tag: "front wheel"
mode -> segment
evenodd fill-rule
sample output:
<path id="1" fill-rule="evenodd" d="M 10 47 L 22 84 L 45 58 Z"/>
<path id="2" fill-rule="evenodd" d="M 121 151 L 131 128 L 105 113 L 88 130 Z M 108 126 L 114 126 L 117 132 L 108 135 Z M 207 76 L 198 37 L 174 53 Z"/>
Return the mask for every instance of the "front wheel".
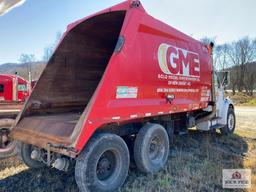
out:
<path id="1" fill-rule="evenodd" d="M 235 110 L 231 107 L 229 107 L 227 115 L 227 121 L 226 125 L 222 128 L 220 130 L 221 134 L 225 135 L 232 134 L 234 132 L 236 124 L 236 119 L 234 111 Z"/>
<path id="2" fill-rule="evenodd" d="M 98 134 L 92 138 L 81 153 L 76 161 L 75 172 L 75 178 L 80 191 L 104 192 L 108 192 L 115 191 L 123 184 L 126 178 L 128 173 L 130 160 L 128 147 L 122 138 L 114 134 Z"/>

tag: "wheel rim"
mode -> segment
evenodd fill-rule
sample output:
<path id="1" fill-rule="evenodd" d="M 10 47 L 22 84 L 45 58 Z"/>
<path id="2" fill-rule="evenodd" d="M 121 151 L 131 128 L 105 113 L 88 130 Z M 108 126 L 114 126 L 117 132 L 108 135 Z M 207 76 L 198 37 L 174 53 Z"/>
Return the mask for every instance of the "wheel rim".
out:
<path id="1" fill-rule="evenodd" d="M 117 178 L 114 178 L 114 177 L 119 174 L 115 174 L 120 171 L 120 164 L 118 159 L 119 157 L 117 152 L 113 150 L 108 150 L 104 152 L 103 152 L 99 159 L 97 164 L 96 171 L 97 177 L 100 182 L 104 184 L 108 184 L 108 182 L 112 181 Z"/>
<path id="2" fill-rule="evenodd" d="M 164 143 L 163 139 L 159 138 L 161 137 L 155 136 L 157 137 L 153 137 L 150 142 L 148 151 L 149 159 L 153 162 L 157 164 L 162 161 L 162 160 L 164 156 L 165 151 L 164 148 Z"/>
<path id="3" fill-rule="evenodd" d="M 235 121 L 234 115 L 233 114 L 229 114 L 228 119 L 228 126 L 229 130 L 233 130 Z"/>
<path id="4" fill-rule="evenodd" d="M 0 152 L 6 152 L 13 149 L 14 144 L 15 146 L 15 141 L 12 140 L 9 135 L 10 134 L 10 130 L 7 128 L 1 128 L 0 135 Z"/>

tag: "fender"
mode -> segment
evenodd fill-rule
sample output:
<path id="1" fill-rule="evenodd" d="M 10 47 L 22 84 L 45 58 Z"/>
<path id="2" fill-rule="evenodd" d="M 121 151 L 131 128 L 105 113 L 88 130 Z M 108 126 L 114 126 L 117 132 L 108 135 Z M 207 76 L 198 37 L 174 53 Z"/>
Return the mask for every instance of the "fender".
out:
<path id="1" fill-rule="evenodd" d="M 222 105 L 221 112 L 220 111 L 220 116 L 222 117 L 220 121 L 219 119 L 219 123 L 225 125 L 227 124 L 227 116 L 229 107 L 230 107 L 234 108 L 234 104 L 232 100 L 228 98 L 227 97 L 224 101 L 224 105 Z"/>

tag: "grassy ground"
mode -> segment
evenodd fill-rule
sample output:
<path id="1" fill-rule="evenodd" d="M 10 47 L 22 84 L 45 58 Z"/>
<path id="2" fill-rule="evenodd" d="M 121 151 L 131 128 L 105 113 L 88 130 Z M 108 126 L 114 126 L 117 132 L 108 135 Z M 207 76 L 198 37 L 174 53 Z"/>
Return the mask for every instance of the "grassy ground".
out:
<path id="1" fill-rule="evenodd" d="M 226 95 L 230 97 L 233 102 L 237 105 L 244 106 L 256 106 L 256 95 L 252 96 L 249 96 L 244 93 L 237 93 L 234 95 L 231 93 L 227 93 Z"/>
<path id="2" fill-rule="evenodd" d="M 165 191 L 182 192 L 192 191 L 201 192 L 243 191 L 256 192 L 256 133 L 255 129 L 256 125 L 255 119 L 252 117 L 256 112 L 256 107 L 247 115 L 248 110 L 243 110 L 238 118 L 238 123 L 236 131 L 234 135 L 226 136 L 222 136 L 219 134 L 213 135 L 192 130 L 185 136 L 180 136 L 176 137 L 172 146 L 171 153 L 167 165 L 164 170 L 155 175 L 148 175 L 140 173 L 132 163 L 125 185 L 119 190 L 122 192 L 167 192 Z M 0 192 L 13 192 L 18 191 L 23 192 L 49 192 L 53 191 L 66 192 L 78 192 L 74 177 L 73 172 L 65 173 L 52 169 L 43 169 L 35 170 L 29 169 L 14 157 L 0 162 Z M 247 190 L 230 190 L 222 188 L 222 169 L 233 168 L 247 168 L 252 169 L 252 188 Z"/>
<path id="3" fill-rule="evenodd" d="M 256 187 L 256 133 L 253 134 L 247 131 L 238 131 L 233 135 L 224 137 L 219 135 L 215 136 L 193 131 L 186 136 L 180 136 L 175 139 L 168 162 L 164 170 L 155 175 L 140 174 L 132 164 L 130 171 L 129 176 L 125 184 L 120 191 L 127 192 L 143 191 L 148 192 L 163 191 L 175 191 L 179 192 L 194 191 L 203 191 L 207 192 L 214 191 L 231 191 L 222 189 L 222 168 L 251 168 L 253 173 L 252 178 L 253 187 L 249 191 L 253 192 Z M 16 191 L 38 191 L 42 192 L 47 191 L 78 191 L 74 180 L 73 173 L 64 173 L 51 169 L 47 169 L 33 170 L 29 169 L 15 158 L 12 158 L 1 162 L 0 171 L 0 192 L 9 191 L 11 192 Z"/>

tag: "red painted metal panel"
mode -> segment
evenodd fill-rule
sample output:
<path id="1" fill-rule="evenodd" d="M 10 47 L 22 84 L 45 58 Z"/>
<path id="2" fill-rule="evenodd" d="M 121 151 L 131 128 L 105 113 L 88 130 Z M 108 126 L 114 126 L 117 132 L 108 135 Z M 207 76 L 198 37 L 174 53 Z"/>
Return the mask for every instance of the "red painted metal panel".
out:
<path id="1" fill-rule="evenodd" d="M 70 145 L 80 151 L 97 129 L 107 124 L 116 123 L 120 124 L 148 117 L 198 110 L 207 107 L 210 100 L 212 76 L 212 60 L 206 46 L 194 39 L 148 15 L 142 6 L 131 6 L 132 1 L 125 2 L 80 20 L 69 25 L 52 58 L 50 59 L 20 117 L 16 122 L 23 124 L 15 131 L 19 132 L 16 138 L 24 140 L 25 136 L 22 130 L 28 125 L 22 120 L 25 109 L 30 114 L 35 113 L 39 115 L 42 109 L 42 116 L 47 113 L 52 114 L 69 112 L 73 110 L 80 113 L 86 107 L 74 129 L 73 134 L 64 138 L 60 137 L 62 130 L 60 126 L 54 135 L 44 133 L 45 137 L 33 139 L 30 144 L 36 144 L 40 147 L 46 147 L 40 141 L 45 143 L 58 142 L 52 139 L 58 137 L 61 144 Z M 121 27 L 120 37 L 124 37 L 124 43 L 121 50 L 112 52 L 109 48 L 115 45 Z M 30 125 L 34 135 L 40 135 L 40 131 Z M 115 33 L 114 39 L 105 35 Z M 125 13 L 125 19 L 120 21 Z M 111 38 L 111 43 L 107 41 Z M 47 115 L 45 121 L 47 125 Z"/>
<path id="2" fill-rule="evenodd" d="M 149 116 L 156 116 L 165 114 L 196 110 L 207 107 L 210 99 L 212 64 L 211 56 L 208 53 L 207 47 L 196 40 L 161 22 L 148 15 L 145 11 L 142 6 L 135 8 L 131 8 L 129 2 L 125 2 L 96 14 L 94 16 L 101 14 L 107 11 L 126 10 L 126 17 L 122 29 L 121 34 L 125 39 L 125 43 L 123 49 L 118 53 L 113 53 L 103 77 L 90 103 L 87 107 L 87 116 L 84 122 L 83 128 L 76 143 L 76 149 L 81 150 L 90 137 L 98 127 L 108 123 L 115 122 L 119 123 Z M 79 23 L 86 21 L 87 17 L 69 26 L 68 31 Z M 175 97 L 170 104 L 165 97 Z"/>
<path id="3" fill-rule="evenodd" d="M 14 79 L 18 78 L 17 79 L 18 86 L 17 87 L 17 101 L 19 101 L 24 102 L 25 100 L 29 95 L 28 86 L 28 82 L 24 79 L 18 76 L 6 74 L 0 74 L 0 84 L 2 88 L 2 89 L 0 92 L 0 103 L 3 102 L 12 102 L 13 100 L 13 93 Z"/>

